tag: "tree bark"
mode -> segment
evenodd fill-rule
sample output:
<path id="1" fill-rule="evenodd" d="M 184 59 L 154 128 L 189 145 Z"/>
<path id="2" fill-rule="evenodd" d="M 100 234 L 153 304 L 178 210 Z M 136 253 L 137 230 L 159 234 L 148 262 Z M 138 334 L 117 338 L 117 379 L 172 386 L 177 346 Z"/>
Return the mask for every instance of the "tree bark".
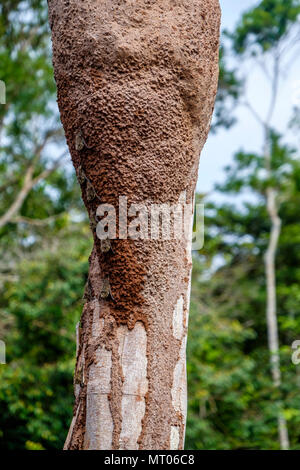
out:
<path id="1" fill-rule="evenodd" d="M 136 240 L 126 239 L 119 226 L 116 239 L 112 239 L 107 249 L 98 238 L 95 229 L 96 208 L 103 203 L 112 205 L 120 216 L 119 197 L 127 196 L 127 203 L 176 204 L 184 197 L 188 205 L 193 203 L 200 153 L 208 134 L 217 87 L 220 12 L 218 0 L 120 0 L 85 0 L 49 0 L 49 16 L 52 33 L 54 66 L 60 112 L 72 158 L 81 186 L 83 199 L 89 215 L 94 236 L 94 247 L 90 259 L 89 278 L 85 294 L 86 302 L 77 333 L 78 342 L 75 378 L 75 402 L 73 419 L 64 449 L 183 449 L 186 415 L 186 374 L 185 353 L 188 318 L 191 266 L 190 236 L 182 240 Z M 189 223 L 192 228 L 192 214 Z"/>

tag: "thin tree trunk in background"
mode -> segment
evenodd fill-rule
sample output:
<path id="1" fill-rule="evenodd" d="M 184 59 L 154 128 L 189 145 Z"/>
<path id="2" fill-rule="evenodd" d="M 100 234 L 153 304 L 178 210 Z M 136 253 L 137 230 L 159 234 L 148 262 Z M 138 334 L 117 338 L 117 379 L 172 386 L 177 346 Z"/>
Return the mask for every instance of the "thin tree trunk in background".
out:
<path id="1" fill-rule="evenodd" d="M 77 334 L 78 344 L 75 377 L 75 402 L 73 419 L 64 449 L 183 449 L 186 415 L 186 361 L 185 356 L 189 303 L 191 264 L 191 249 L 189 236 L 184 240 L 127 240 L 118 226 L 117 236 L 107 249 L 98 238 L 95 231 L 95 216 L 99 204 L 111 204 L 120 215 L 119 197 L 127 196 L 127 203 L 177 204 L 184 195 L 187 204 L 193 203 L 200 153 L 208 134 L 217 87 L 220 13 L 218 0 L 183 0 L 179 2 L 139 0 L 132 2 L 108 0 L 49 0 L 49 16 L 52 32 L 54 69 L 58 90 L 58 100 L 62 121 L 94 235 L 94 247 L 90 260 L 89 278 L 85 294 L 86 302 Z M 192 215 L 188 223 L 192 228 Z"/>
<path id="2" fill-rule="evenodd" d="M 276 190 L 270 186 L 266 190 L 266 197 L 267 211 L 270 219 L 271 227 L 268 246 L 265 256 L 265 266 L 267 293 L 267 298 L 266 315 L 267 323 L 268 343 L 270 354 L 270 361 L 272 377 L 274 385 L 278 389 L 281 385 L 281 378 L 278 329 L 277 306 L 276 271 L 276 255 L 281 229 L 281 220 L 278 213 L 277 201 L 276 199 L 277 195 Z M 281 450 L 289 450 L 289 440 L 287 424 L 281 409 L 279 410 L 278 419 L 278 434 Z M 266 124 L 265 131 L 265 151 L 264 151 L 266 171 L 269 179 L 272 177 L 272 157 L 270 127 Z M 273 90 L 273 98 L 268 119 L 271 120 L 275 106 L 278 87 L 278 64 L 275 59 L 275 64 Z"/>
<path id="3" fill-rule="evenodd" d="M 279 353 L 279 342 L 277 317 L 276 284 L 276 269 L 275 265 L 276 255 L 281 228 L 281 221 L 278 215 L 278 211 L 276 201 L 276 191 L 271 187 L 267 189 L 267 206 L 268 212 L 271 222 L 271 229 L 269 243 L 265 258 L 267 289 L 267 319 L 268 341 L 270 353 L 270 359 L 272 376 L 275 387 L 280 387 L 281 383 L 280 358 Z M 289 442 L 288 431 L 286 421 L 281 412 L 279 412 L 278 421 L 278 429 L 280 444 L 282 450 L 289 450 Z"/>
<path id="4" fill-rule="evenodd" d="M 270 219 L 271 227 L 268 247 L 265 256 L 265 275 L 267 290 L 267 299 L 266 312 L 268 344 L 270 355 L 271 372 L 274 386 L 279 387 L 281 383 L 280 361 L 277 310 L 276 273 L 276 254 L 281 228 L 281 221 L 278 215 L 278 209 L 276 199 L 276 190 L 270 185 L 266 190 L 266 197 L 267 211 Z M 279 87 L 280 67 L 281 53 L 275 48 L 273 59 L 274 59 L 273 70 L 269 77 L 271 81 L 271 96 L 270 103 L 265 120 L 260 115 L 248 101 L 244 103 L 262 129 L 264 134 L 263 149 L 264 158 L 267 177 L 270 180 L 272 176 L 272 167 L 271 162 L 272 158 L 271 139 L 271 124 L 277 102 Z M 279 411 L 278 420 L 278 434 L 281 449 L 285 450 L 289 449 L 289 441 L 287 423 L 281 411 Z"/>

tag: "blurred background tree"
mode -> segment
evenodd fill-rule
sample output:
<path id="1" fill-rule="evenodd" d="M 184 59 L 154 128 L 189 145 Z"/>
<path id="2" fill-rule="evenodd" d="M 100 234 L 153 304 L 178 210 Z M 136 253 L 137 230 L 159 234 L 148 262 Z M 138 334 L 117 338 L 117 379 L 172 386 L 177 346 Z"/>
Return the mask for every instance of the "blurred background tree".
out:
<path id="1" fill-rule="evenodd" d="M 67 152 L 56 106 L 55 87 L 50 52 L 50 35 L 48 27 L 47 4 L 45 0 L 11 1 L 4 0 L 0 6 L 0 60 L 1 64 L 0 79 L 6 83 L 6 105 L 0 105 L 0 228 L 1 246 L 0 269 L 0 323 L 1 339 L 7 343 L 7 366 L 0 366 L 0 449 L 41 449 L 62 448 L 72 411 L 73 395 L 72 378 L 74 367 L 73 359 L 75 353 L 74 336 L 75 326 L 81 310 L 80 301 L 87 271 L 86 258 L 91 246 L 89 229 L 80 199 L 79 189 L 72 169 L 67 160 Z"/>
<path id="2" fill-rule="evenodd" d="M 297 147 L 291 143 L 285 129 L 274 128 L 269 110 L 266 121 L 247 99 L 247 73 L 242 65 L 255 61 L 271 79 L 269 89 L 274 91 L 274 78 L 276 74 L 276 95 L 280 95 L 281 72 L 295 60 L 300 31 L 298 19 L 300 2 L 295 0 L 263 0 L 243 15 L 233 32 L 224 36 L 220 56 L 220 82 L 212 130 L 229 129 L 237 120 L 236 107 L 243 106 L 260 121 L 265 121 L 261 152 L 240 150 L 225 171 L 225 181 L 215 189 L 224 197 L 220 203 L 212 203 L 213 196 L 198 195 L 206 205 L 206 240 L 204 248 L 194 255 L 192 298 L 188 351 L 189 409 L 186 448 L 191 449 L 279 449 L 278 416 L 283 417 L 291 449 L 300 449 L 300 371 L 291 361 L 290 345 L 300 332 L 299 302 L 300 298 L 299 278 L 300 236 L 298 225 L 300 208 L 300 167 Z M 1 62 L 0 79 L 6 83 L 6 105 L 0 105 L 0 227 L 1 247 L 0 270 L 0 338 L 7 344 L 7 365 L 0 365 L 0 449 L 59 449 L 63 446 L 72 413 L 72 381 L 75 351 L 75 327 L 81 311 L 81 301 L 88 268 L 86 261 L 92 245 L 88 221 L 79 196 L 79 188 L 67 154 L 55 102 L 55 88 L 51 63 L 46 0 L 3 0 L 0 6 L 0 54 Z M 281 382 L 275 388 L 268 349 L 266 316 L 267 288 L 264 261 L 272 227 L 267 208 L 267 190 L 270 186 L 276 193 L 276 207 L 282 223 L 276 258 L 277 317 Z M 299 111 L 296 106 L 290 116 L 294 129 L 299 130 Z M 265 172 L 266 147 L 271 171 Z M 244 192 L 251 195 L 250 201 L 242 203 Z M 225 200 L 229 194 L 234 194 L 234 204 Z M 280 64 L 275 65 L 280 51 Z"/>
<path id="3" fill-rule="evenodd" d="M 281 259 L 281 247 L 291 223 L 294 230 L 300 213 L 296 210 L 293 220 L 286 219 L 287 208 L 291 208 L 299 190 L 299 161 L 294 150 L 287 145 L 274 127 L 273 120 L 284 75 L 291 68 L 299 52 L 300 26 L 299 20 L 300 1 L 262 0 L 256 6 L 245 13 L 232 33 L 227 33 L 233 55 L 238 60 L 240 74 L 243 69 L 243 61 L 259 64 L 267 79 L 263 116 L 247 98 L 247 84 L 249 70 L 243 80 L 243 91 L 239 93 L 238 100 L 254 117 L 260 126 L 262 135 L 261 154 L 239 152 L 235 155 L 233 164 L 226 169 L 227 175 L 225 183 L 217 188 L 225 194 L 241 195 L 246 191 L 252 195 L 255 202 L 241 206 L 223 204 L 212 208 L 214 215 L 212 228 L 208 225 L 210 218 L 205 219 L 208 232 L 221 236 L 219 255 L 223 260 L 222 266 L 209 277 L 210 303 L 215 297 L 210 289 L 217 280 L 221 280 L 222 298 L 225 294 L 225 305 L 216 304 L 215 309 L 219 315 L 225 306 L 227 320 L 235 318 L 239 323 L 241 340 L 245 336 L 245 345 L 239 345 L 239 353 L 247 353 L 247 357 L 241 357 L 237 364 L 241 364 L 240 374 L 255 386 L 256 402 L 247 401 L 245 406 L 240 401 L 244 394 L 233 394 L 234 383 L 230 383 L 228 391 L 222 390 L 222 406 L 229 396 L 233 397 L 230 407 L 240 406 L 239 426 L 227 428 L 229 448 L 272 448 L 290 449 L 289 427 L 294 430 L 299 419 L 298 407 L 294 399 L 294 390 L 297 386 L 295 367 L 291 364 L 289 347 L 280 348 L 280 344 L 289 345 L 299 330 L 297 319 L 297 302 L 293 304 L 293 312 L 289 311 L 284 304 L 282 294 L 284 290 L 289 306 L 297 281 L 298 257 Z M 249 340 L 245 326 L 250 321 L 254 336 L 253 341 Z M 243 364 L 247 358 L 254 367 L 250 375 L 246 376 L 247 367 Z M 291 237 L 289 249 L 293 252 L 298 244 L 297 238 Z M 231 363 L 226 360 L 221 369 L 216 369 L 221 377 Z M 266 339 L 268 339 L 270 366 L 266 363 Z M 218 421 L 225 431 L 226 427 L 222 416 Z M 293 449 L 299 439 L 293 433 Z M 231 377 L 225 376 L 227 381 L 238 375 L 236 369 Z M 245 386 L 240 383 L 236 385 L 240 393 Z M 256 408 L 258 404 L 263 407 L 261 416 Z M 229 290 L 226 297 L 227 279 L 230 279 Z M 273 425 L 277 421 L 278 439 Z M 216 300 L 218 301 L 220 291 L 218 286 Z M 230 331 L 229 338 L 234 338 L 234 332 Z M 237 296 L 237 305 L 231 303 Z M 260 372 L 264 382 L 258 380 Z M 282 274 L 286 271 L 290 272 L 287 277 Z M 221 318 L 216 324 L 222 326 Z M 206 250 L 210 247 L 206 241 Z"/>

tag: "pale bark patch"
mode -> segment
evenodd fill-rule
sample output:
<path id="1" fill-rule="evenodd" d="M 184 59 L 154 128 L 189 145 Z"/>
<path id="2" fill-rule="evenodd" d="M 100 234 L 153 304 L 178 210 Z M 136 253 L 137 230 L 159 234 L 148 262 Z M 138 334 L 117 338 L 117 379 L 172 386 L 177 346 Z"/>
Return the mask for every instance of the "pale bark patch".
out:
<path id="1" fill-rule="evenodd" d="M 80 323 L 79 321 L 76 325 L 76 359 L 78 356 L 79 351 L 80 337 Z"/>
<path id="2" fill-rule="evenodd" d="M 100 336 L 104 326 L 104 320 L 102 317 L 100 320 L 100 305 L 98 300 L 94 300 L 92 304 L 93 312 L 92 334 L 93 339 L 94 338 L 98 338 Z"/>
<path id="3" fill-rule="evenodd" d="M 68 433 L 65 443 L 64 448 L 65 450 L 68 449 L 70 443 L 72 438 L 74 428 L 78 418 L 80 409 L 80 402 L 77 408 L 76 413 L 73 417 L 71 423 Z"/>
<path id="4" fill-rule="evenodd" d="M 99 347 L 96 353 L 96 359 L 95 363 L 91 365 L 89 372 L 89 380 L 87 388 L 86 430 L 85 437 L 84 448 L 91 450 L 104 450 L 112 448 L 113 421 L 109 404 L 108 394 L 110 393 L 111 370 L 112 368 L 112 352 L 107 350 L 103 347 Z"/>
<path id="5" fill-rule="evenodd" d="M 184 337 L 182 341 L 180 352 L 179 359 L 175 367 L 173 377 L 173 384 L 171 392 L 172 398 L 172 403 L 174 410 L 182 414 L 185 419 L 187 412 L 187 397 L 186 374 L 186 337 Z"/>
<path id="6" fill-rule="evenodd" d="M 184 321 L 183 317 L 184 309 L 183 311 L 184 303 L 184 299 L 182 295 L 181 295 L 178 300 L 175 307 L 173 314 L 173 334 L 176 339 L 181 339 L 184 331 Z"/>
<path id="7" fill-rule="evenodd" d="M 120 450 L 138 450 L 138 439 L 142 429 L 142 420 L 145 414 L 146 403 L 145 402 L 145 396 L 148 390 L 147 369 L 147 335 L 143 323 L 137 322 L 133 330 L 129 330 L 125 325 L 118 328 L 119 348 L 119 353 L 121 366 L 124 379 L 122 394 L 122 428 L 120 436 Z"/>
<path id="8" fill-rule="evenodd" d="M 180 441 L 180 432 L 178 427 L 177 426 L 173 426 L 171 427 L 170 444 L 170 450 L 178 450 Z"/>

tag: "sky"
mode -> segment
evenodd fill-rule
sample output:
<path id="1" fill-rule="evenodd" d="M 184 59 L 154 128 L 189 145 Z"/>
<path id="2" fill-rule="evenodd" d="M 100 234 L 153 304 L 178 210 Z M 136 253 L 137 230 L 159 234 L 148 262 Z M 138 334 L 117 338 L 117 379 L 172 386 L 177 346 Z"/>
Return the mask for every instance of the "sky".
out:
<path id="1" fill-rule="evenodd" d="M 214 191 L 215 184 L 224 181 L 224 167 L 232 162 L 233 156 L 236 152 L 242 149 L 249 152 L 254 151 L 259 152 L 262 147 L 262 132 L 260 127 L 246 108 L 240 107 L 234 112 L 238 122 L 229 130 L 220 130 L 216 134 L 210 134 L 201 154 L 197 187 L 198 192 L 208 194 L 210 199 L 217 201 L 231 200 L 232 199 Z M 285 134 L 287 125 L 291 116 L 291 111 L 295 96 L 295 87 L 298 89 L 298 100 L 300 104 L 300 48 L 299 50 L 298 59 L 288 71 L 281 84 L 280 91 L 280 96 L 274 118 L 274 123 L 278 131 Z M 263 116 L 268 106 L 269 90 L 268 84 L 261 70 L 246 63 L 243 69 L 243 75 L 247 76 L 247 98 L 255 109 Z M 256 0 L 220 0 L 222 12 L 222 20 L 221 29 L 233 30 L 244 11 L 254 7 L 260 1 Z M 249 194 L 244 197 L 249 200 Z M 244 200 L 242 195 L 240 201 Z"/>
<path id="2" fill-rule="evenodd" d="M 246 151 L 259 151 L 262 147 L 262 133 L 260 127 L 251 114 L 245 107 L 239 107 L 235 112 L 238 122 L 229 130 L 220 130 L 216 135 L 210 134 L 201 155 L 197 188 L 199 192 L 211 195 L 215 184 L 224 180 L 224 166 L 228 165 L 232 160 L 234 153 L 242 149 Z M 274 117 L 274 124 L 279 131 L 286 134 L 286 129 L 291 113 L 292 106 L 294 102 L 297 86 L 300 90 L 300 61 L 295 60 L 282 79 L 280 90 L 280 96 Z M 263 117 L 266 112 L 269 97 L 267 81 L 260 69 L 246 64 L 243 72 L 247 77 L 247 98 Z M 220 0 L 222 12 L 222 29 L 232 30 L 243 12 L 257 4 L 257 0 Z M 221 195 L 213 193 L 213 199 L 223 199 Z"/>

